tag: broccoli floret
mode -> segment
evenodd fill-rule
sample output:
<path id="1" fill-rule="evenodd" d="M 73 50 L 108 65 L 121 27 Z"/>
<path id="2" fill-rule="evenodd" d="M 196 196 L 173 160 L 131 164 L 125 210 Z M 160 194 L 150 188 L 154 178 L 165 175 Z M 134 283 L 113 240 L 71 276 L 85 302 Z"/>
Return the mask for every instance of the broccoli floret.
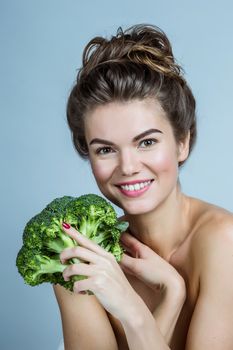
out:
<path id="1" fill-rule="evenodd" d="M 19 252 L 17 256 L 16 263 L 18 267 L 19 272 L 23 275 L 26 283 L 33 286 L 46 282 L 51 281 L 53 278 L 52 274 L 57 273 L 57 272 L 62 273 L 67 266 L 66 264 L 61 264 L 59 257 L 54 255 L 50 257 L 42 254 L 43 253 L 36 250 L 30 250 L 24 245 Z"/>
<path id="2" fill-rule="evenodd" d="M 71 196 L 62 196 L 64 197 L 54 199 L 54 200 L 47 205 L 44 210 L 47 211 L 54 213 L 64 213 L 64 211 L 68 203 L 72 201 L 75 198 Z"/>
<path id="3" fill-rule="evenodd" d="M 66 235 L 62 229 L 61 224 L 62 226 L 63 217 L 61 212 L 50 212 L 44 209 L 42 212 L 31 219 L 27 224 L 24 230 L 23 235 L 23 244 L 29 248 L 27 249 L 36 249 L 41 250 L 47 247 L 51 252 L 59 253 L 66 248 L 76 245 L 76 242 Z"/>
<path id="4" fill-rule="evenodd" d="M 80 280 L 87 277 L 83 276 L 74 276 L 68 281 L 64 281 L 62 274 L 67 265 L 80 262 L 79 258 L 73 258 L 65 264 L 60 263 L 59 255 L 65 248 L 77 246 L 77 242 L 65 233 L 62 228 L 62 222 L 64 221 L 69 223 L 81 233 L 101 246 L 107 251 L 113 254 L 117 261 L 121 260 L 123 249 L 119 242 L 121 233 L 127 229 L 128 223 L 118 221 L 115 211 L 111 204 L 101 197 L 94 194 L 89 194 L 78 197 L 64 196 L 60 198 L 56 198 L 50 203 L 38 214 L 29 220 L 23 232 L 23 245 L 17 256 L 16 263 L 19 272 L 22 276 L 27 284 L 34 286 L 46 282 L 63 285 L 67 289 L 72 290 L 74 281 Z"/>
<path id="5" fill-rule="evenodd" d="M 113 207 L 106 200 L 99 196 L 94 194 L 90 194 L 88 195 L 84 195 L 72 201 L 67 205 L 66 210 L 66 215 L 72 217 L 73 215 L 78 219 L 76 227 L 79 232 L 91 239 L 91 238 L 96 236 L 98 229 L 103 230 L 108 226 L 113 227 L 117 222 L 117 217 Z"/>

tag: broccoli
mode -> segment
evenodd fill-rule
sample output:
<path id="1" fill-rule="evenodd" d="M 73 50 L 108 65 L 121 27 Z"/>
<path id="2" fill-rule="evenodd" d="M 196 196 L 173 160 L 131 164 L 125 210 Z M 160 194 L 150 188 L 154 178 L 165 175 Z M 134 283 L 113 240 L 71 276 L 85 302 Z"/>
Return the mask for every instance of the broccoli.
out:
<path id="1" fill-rule="evenodd" d="M 103 198 L 94 194 L 87 194 L 79 197 L 64 196 L 60 198 L 56 198 L 50 203 L 38 214 L 31 218 L 24 228 L 23 235 L 23 244 L 17 255 L 16 264 L 18 271 L 24 279 L 25 283 L 34 286 L 47 282 L 54 284 L 58 283 L 68 289 L 73 291 L 73 285 L 75 281 L 85 278 L 85 276 L 74 276 L 68 281 L 64 281 L 62 273 L 68 265 L 81 262 L 78 258 L 71 259 L 65 264 L 60 263 L 59 255 L 65 248 L 78 246 L 77 242 L 67 235 L 62 228 L 62 222 L 67 222 L 88 238 L 92 240 L 106 250 L 114 255 L 115 259 L 119 262 L 124 251 L 120 244 L 120 234 L 127 229 L 129 223 L 117 220 L 117 215 L 112 205 Z"/>

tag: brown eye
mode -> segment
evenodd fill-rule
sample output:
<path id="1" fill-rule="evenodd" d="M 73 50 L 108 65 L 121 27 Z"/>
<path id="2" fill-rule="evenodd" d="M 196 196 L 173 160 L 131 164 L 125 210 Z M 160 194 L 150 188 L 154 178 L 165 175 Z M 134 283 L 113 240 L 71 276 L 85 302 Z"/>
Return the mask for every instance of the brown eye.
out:
<path id="1" fill-rule="evenodd" d="M 144 148 L 150 147 L 151 146 L 155 144 L 156 142 L 157 144 L 157 140 L 155 139 L 144 139 L 146 140 L 142 140 L 140 143 L 140 145 Z"/>
<path id="2" fill-rule="evenodd" d="M 102 155 L 107 154 L 111 152 L 111 148 L 109 147 L 101 147 L 103 148 L 99 148 L 96 150 L 96 154 L 101 154 Z"/>

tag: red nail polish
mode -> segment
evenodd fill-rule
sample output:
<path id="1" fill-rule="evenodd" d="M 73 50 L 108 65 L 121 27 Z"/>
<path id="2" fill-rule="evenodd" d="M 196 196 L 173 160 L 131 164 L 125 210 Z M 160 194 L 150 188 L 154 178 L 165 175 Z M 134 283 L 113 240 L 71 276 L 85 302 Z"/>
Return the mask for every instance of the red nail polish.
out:
<path id="1" fill-rule="evenodd" d="M 64 222 L 63 221 L 62 225 L 65 229 L 69 229 L 71 227 L 68 223 Z"/>

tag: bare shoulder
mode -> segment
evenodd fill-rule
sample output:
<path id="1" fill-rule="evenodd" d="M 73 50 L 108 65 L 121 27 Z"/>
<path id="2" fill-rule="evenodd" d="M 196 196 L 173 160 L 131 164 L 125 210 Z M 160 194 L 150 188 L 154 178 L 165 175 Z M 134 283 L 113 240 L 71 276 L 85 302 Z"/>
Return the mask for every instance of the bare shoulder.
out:
<path id="1" fill-rule="evenodd" d="M 233 262 L 233 214 L 226 210 L 211 204 L 200 201 L 196 202 L 198 210 L 197 223 L 193 237 L 192 247 L 194 254 L 196 264 L 199 270 L 199 292 L 195 307 L 189 327 L 185 349 L 189 350 L 194 349 L 231 349 L 233 342 L 232 326 L 233 320 L 233 306 L 232 302 L 233 292 L 233 282 L 232 278 Z"/>
<path id="2" fill-rule="evenodd" d="M 96 349 L 117 350 L 117 345 L 114 333 L 105 310 L 94 295 L 82 295 L 73 293 L 67 290 L 63 287 L 59 285 L 54 285 L 54 291 L 59 306 L 62 322 L 63 333 L 65 348 L 69 350 L 92 350 Z"/>
<path id="3" fill-rule="evenodd" d="M 223 255 L 229 245 L 233 248 L 233 213 L 225 209 L 209 203 L 200 200 L 194 199 L 197 214 L 193 237 L 193 249 L 196 256 L 200 264 L 211 254 L 215 251 L 217 247 Z"/>

